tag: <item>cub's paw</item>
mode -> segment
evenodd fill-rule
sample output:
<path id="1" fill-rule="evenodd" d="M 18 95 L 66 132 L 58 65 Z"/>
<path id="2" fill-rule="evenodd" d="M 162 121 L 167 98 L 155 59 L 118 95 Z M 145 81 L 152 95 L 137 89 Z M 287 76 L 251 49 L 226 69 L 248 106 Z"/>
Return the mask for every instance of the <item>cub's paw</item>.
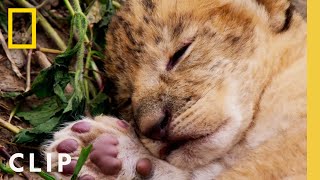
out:
<path id="1" fill-rule="evenodd" d="M 151 173 L 152 166 L 150 160 L 143 158 L 149 156 L 137 139 L 133 130 L 126 122 L 118 119 L 106 116 L 99 116 L 92 120 L 87 118 L 69 125 L 54 135 L 54 140 L 49 146 L 45 147 L 45 153 L 52 153 L 52 166 L 54 169 L 54 175 L 59 179 L 70 179 L 70 176 L 73 174 L 76 163 L 82 148 L 91 144 L 94 145 L 87 161 L 81 170 L 79 178 L 83 180 L 106 179 L 114 179 L 119 178 L 130 179 L 140 175 L 147 176 Z M 58 170 L 58 153 L 68 153 L 72 157 L 71 164 L 63 166 L 63 171 L 59 173 Z"/>

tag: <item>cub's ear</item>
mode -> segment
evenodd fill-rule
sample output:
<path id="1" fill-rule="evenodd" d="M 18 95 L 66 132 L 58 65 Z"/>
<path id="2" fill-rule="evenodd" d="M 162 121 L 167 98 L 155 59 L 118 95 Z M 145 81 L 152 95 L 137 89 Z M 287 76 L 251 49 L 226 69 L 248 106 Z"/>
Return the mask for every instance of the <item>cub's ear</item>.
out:
<path id="1" fill-rule="evenodd" d="M 294 8 L 290 0 L 256 0 L 259 5 L 263 6 L 266 10 L 269 16 L 269 23 L 270 27 L 274 32 L 279 33 L 283 32 L 289 29 L 291 24 Z"/>

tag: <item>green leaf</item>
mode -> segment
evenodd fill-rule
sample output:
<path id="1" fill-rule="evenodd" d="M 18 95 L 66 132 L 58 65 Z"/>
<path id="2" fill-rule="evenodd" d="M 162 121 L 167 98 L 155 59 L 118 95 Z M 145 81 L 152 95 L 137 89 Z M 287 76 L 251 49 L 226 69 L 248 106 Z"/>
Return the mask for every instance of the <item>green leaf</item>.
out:
<path id="1" fill-rule="evenodd" d="M 0 97 L 5 98 L 12 99 L 14 99 L 23 93 L 19 92 L 3 92 L 5 93 L 0 92 Z"/>
<path id="2" fill-rule="evenodd" d="M 1 171 L 7 174 L 14 175 L 15 173 L 10 167 L 2 163 L 0 163 L 0 171 Z"/>
<path id="3" fill-rule="evenodd" d="M 28 131 L 30 130 L 23 129 L 25 130 L 21 130 L 15 137 L 14 142 L 22 144 L 22 143 L 26 143 L 31 142 L 35 140 L 36 140 L 36 134 L 33 134 Z"/>
<path id="4" fill-rule="evenodd" d="M 37 97 L 41 98 L 48 97 L 52 95 L 53 95 L 53 89 L 52 87 L 54 82 L 53 78 L 54 70 L 55 65 L 41 71 L 37 77 L 36 77 L 31 86 L 32 90 Z"/>
<path id="5" fill-rule="evenodd" d="M 76 92 L 76 90 L 70 99 L 67 106 L 64 110 L 63 113 L 66 113 L 72 111 L 76 111 L 82 103 L 84 101 L 84 97 L 82 93 L 83 92 Z"/>
<path id="6" fill-rule="evenodd" d="M 67 103 L 67 99 L 64 93 L 64 90 L 60 87 L 62 86 L 56 85 L 54 87 L 54 93 L 59 97 L 62 102 Z"/>
<path id="7" fill-rule="evenodd" d="M 92 55 L 95 55 L 102 59 L 105 59 L 105 55 L 102 53 L 98 51 L 93 50 L 91 51 Z"/>
<path id="8" fill-rule="evenodd" d="M 30 133 L 36 134 L 47 133 L 51 132 L 54 128 L 58 125 L 61 118 L 62 117 L 53 117 L 47 121 L 46 122 L 41 124 L 30 130 Z"/>
<path id="9" fill-rule="evenodd" d="M 48 133 L 52 132 L 53 129 L 56 128 L 62 118 L 63 117 L 53 117 L 46 122 L 39 125 L 32 129 L 26 129 L 22 130 L 15 136 L 15 140 L 13 140 L 17 143 L 25 143 L 32 142 L 36 140 L 38 141 L 42 139 L 46 133 Z"/>
<path id="10" fill-rule="evenodd" d="M 85 163 L 92 149 L 92 144 L 89 145 L 89 146 L 82 148 L 80 155 L 75 168 L 73 175 L 71 179 L 72 180 L 76 180 L 80 171 L 82 167 Z"/>
<path id="11" fill-rule="evenodd" d="M 37 126 L 48 121 L 48 120 L 54 116 L 59 112 L 63 110 L 64 107 L 57 103 L 57 100 L 54 98 L 50 98 L 50 99 L 41 105 L 35 108 L 31 111 L 25 112 L 17 112 L 17 114 L 15 114 L 19 117 L 23 117 L 25 120 L 29 121 L 30 124 L 34 126 Z"/>
<path id="12" fill-rule="evenodd" d="M 104 113 L 106 109 L 107 104 L 106 101 L 108 98 L 108 96 L 107 95 L 103 93 L 100 93 L 90 102 L 89 106 L 90 104 L 90 111 L 93 116 L 99 115 Z"/>
<path id="13" fill-rule="evenodd" d="M 95 43 L 99 45 L 100 47 L 104 48 L 106 43 L 105 38 L 105 34 L 112 17 L 116 11 L 116 10 L 112 3 L 112 0 L 99 0 L 102 5 L 100 6 L 104 9 L 103 13 L 102 18 L 99 22 L 99 23 L 94 26 L 94 39 Z"/>
<path id="14" fill-rule="evenodd" d="M 52 96 L 55 92 L 61 99 L 61 91 L 57 90 L 56 86 L 59 84 L 60 88 L 63 89 L 70 82 L 70 78 L 67 78 L 68 74 L 68 66 L 70 63 L 70 59 L 77 53 L 81 46 L 84 41 L 85 36 L 87 27 L 87 22 L 86 18 L 83 14 L 79 13 L 75 13 L 72 19 L 68 47 L 65 52 L 59 55 L 55 59 L 55 63 L 50 67 L 46 69 L 41 71 L 40 73 L 35 79 L 32 84 L 32 91 L 38 96 L 36 97 L 42 98 Z M 77 32 L 79 39 L 75 46 L 72 47 L 72 41 L 74 37 L 74 32 Z"/>
<path id="15" fill-rule="evenodd" d="M 55 83 L 55 87 L 57 85 L 61 86 L 61 87 L 63 90 L 70 81 L 70 77 L 69 73 L 68 73 L 66 68 L 65 68 L 60 67 L 55 69 L 54 79 Z"/>
<path id="16" fill-rule="evenodd" d="M 112 0 L 100 0 L 100 4 L 101 3 L 103 7 L 102 8 L 106 10 L 104 12 L 103 10 L 103 15 L 102 15 L 103 17 L 99 26 L 100 27 L 104 26 L 108 26 L 109 23 L 111 19 L 115 12 L 115 8 L 112 3 Z"/>
<path id="17" fill-rule="evenodd" d="M 71 27 L 69 41 L 67 50 L 63 53 L 59 55 L 55 58 L 55 62 L 58 64 L 63 65 L 68 65 L 69 63 L 70 58 L 77 53 L 84 41 L 87 29 L 88 23 L 86 18 L 84 14 L 82 13 L 76 12 L 73 17 L 71 21 Z M 71 46 L 73 38 L 74 38 L 74 32 L 76 32 L 79 38 L 78 41 L 75 46 Z"/>
<path id="18" fill-rule="evenodd" d="M 38 173 L 40 176 L 46 180 L 55 180 L 55 178 L 46 173 L 42 171 Z"/>

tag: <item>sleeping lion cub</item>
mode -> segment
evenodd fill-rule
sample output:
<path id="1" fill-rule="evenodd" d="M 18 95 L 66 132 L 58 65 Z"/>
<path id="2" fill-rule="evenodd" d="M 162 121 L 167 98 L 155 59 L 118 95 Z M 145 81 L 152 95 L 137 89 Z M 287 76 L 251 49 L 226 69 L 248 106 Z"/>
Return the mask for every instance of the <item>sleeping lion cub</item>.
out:
<path id="1" fill-rule="evenodd" d="M 46 147 L 46 152 L 57 153 L 69 153 L 73 158 L 72 162 L 63 169 L 63 173 L 55 173 L 56 178 L 69 179 L 74 169 L 76 161 L 82 147 L 93 144 L 93 149 L 88 160 L 80 173 L 80 180 L 103 179 L 151 179 L 156 180 L 205 179 L 264 179 L 268 180 L 279 179 L 306 179 L 306 23 L 295 11 L 289 0 L 128 0 L 124 6 L 113 18 L 107 34 L 106 71 L 115 88 L 112 95 L 120 118 L 126 120 L 130 123 L 108 116 L 100 116 L 93 119 L 87 118 L 71 124 L 55 134 L 53 143 Z M 52 166 L 58 166 L 55 160 Z"/>

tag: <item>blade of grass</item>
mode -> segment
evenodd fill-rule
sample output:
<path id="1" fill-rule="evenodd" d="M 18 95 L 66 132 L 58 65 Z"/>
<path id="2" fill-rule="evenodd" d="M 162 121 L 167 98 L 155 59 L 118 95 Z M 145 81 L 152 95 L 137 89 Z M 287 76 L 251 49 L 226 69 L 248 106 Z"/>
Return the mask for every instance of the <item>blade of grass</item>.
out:
<path id="1" fill-rule="evenodd" d="M 46 173 L 42 171 L 37 174 L 46 180 L 57 180 L 55 178 Z"/>
<path id="2" fill-rule="evenodd" d="M 72 180 L 76 180 L 80 171 L 82 167 L 85 163 L 92 149 L 92 145 L 90 143 L 90 145 L 84 148 L 82 148 L 80 155 L 75 168 L 73 175 L 71 179 Z"/>
<path id="3" fill-rule="evenodd" d="M 15 173 L 10 167 L 5 164 L 1 163 L 0 164 L 0 171 L 3 172 L 7 174 L 14 175 Z"/>

